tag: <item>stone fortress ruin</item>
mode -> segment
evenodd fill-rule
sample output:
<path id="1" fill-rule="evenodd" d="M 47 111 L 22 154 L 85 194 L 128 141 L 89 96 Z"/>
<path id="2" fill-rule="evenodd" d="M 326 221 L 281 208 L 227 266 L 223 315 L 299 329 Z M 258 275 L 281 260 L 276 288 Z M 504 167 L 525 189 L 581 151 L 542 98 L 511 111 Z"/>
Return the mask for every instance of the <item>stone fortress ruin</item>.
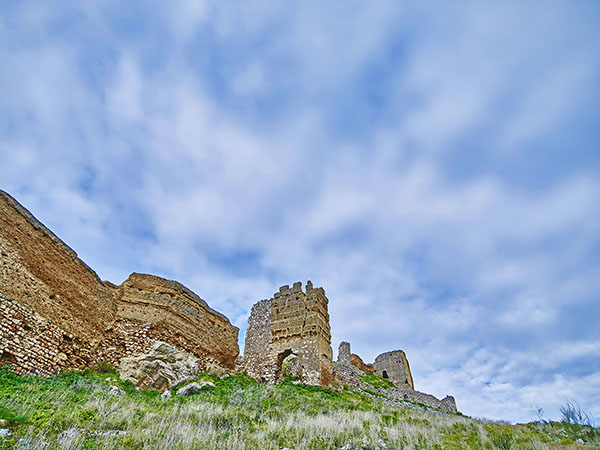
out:
<path id="1" fill-rule="evenodd" d="M 282 370 L 285 364 L 289 374 L 297 376 L 306 384 L 328 386 L 332 379 L 332 353 L 328 308 L 328 301 L 323 288 L 314 288 L 309 280 L 304 291 L 300 282 L 295 283 L 291 289 L 288 285 L 282 286 L 273 298 L 256 303 L 252 308 L 246 333 L 244 357 L 239 361 L 239 367 L 253 377 L 259 380 L 272 382 L 279 381 L 283 375 Z"/>
<path id="2" fill-rule="evenodd" d="M 49 375 L 64 370 L 89 368 L 105 361 L 118 366 L 123 361 L 147 355 L 164 343 L 193 357 L 198 370 L 219 373 L 244 372 L 261 382 L 276 382 L 289 375 L 306 384 L 325 386 L 340 383 L 364 392 L 376 392 L 398 401 L 418 403 L 449 412 L 457 412 L 452 396 L 442 400 L 415 390 L 408 361 L 402 349 L 383 353 L 371 364 L 365 364 L 359 356 L 351 353 L 349 342 L 341 342 L 337 361 L 333 361 L 327 297 L 323 288 L 315 288 L 310 281 L 281 287 L 272 298 L 257 302 L 251 309 L 246 333 L 244 356 L 239 355 L 238 330 L 225 316 L 211 309 L 205 301 L 180 283 L 151 275 L 133 273 L 119 286 L 102 280 L 64 243 L 8 194 L 0 190 L 0 366 L 9 364 L 19 373 Z M 390 381 L 392 388 L 375 388 L 364 380 L 373 375 Z"/>

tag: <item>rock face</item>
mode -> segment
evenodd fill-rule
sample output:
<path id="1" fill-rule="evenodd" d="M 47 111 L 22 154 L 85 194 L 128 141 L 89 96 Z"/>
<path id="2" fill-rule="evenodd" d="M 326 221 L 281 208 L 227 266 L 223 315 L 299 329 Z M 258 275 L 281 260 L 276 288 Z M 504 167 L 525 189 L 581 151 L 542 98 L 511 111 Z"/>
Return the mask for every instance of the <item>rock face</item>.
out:
<path id="1" fill-rule="evenodd" d="M 251 376 L 260 381 L 275 382 L 281 378 L 283 361 L 289 361 L 295 363 L 294 370 L 305 384 L 328 386 L 332 378 L 332 354 L 328 307 L 328 300 L 322 288 L 314 288 L 309 280 L 304 293 L 301 282 L 294 283 L 291 289 L 287 286 L 282 286 L 272 299 L 260 301 L 253 306 L 246 335 L 244 359 L 240 362 L 240 370 L 244 370 Z"/>
<path id="2" fill-rule="evenodd" d="M 404 351 L 400 350 L 396 350 L 380 354 L 375 360 L 373 367 L 376 374 L 384 379 L 388 379 L 398 387 L 407 387 L 414 390 L 414 385 L 409 365 Z"/>
<path id="3" fill-rule="evenodd" d="M 150 275 L 132 274 L 120 287 L 103 281 L 65 244 L 38 221 L 14 199 L 0 190 L 0 365 L 11 364 L 17 372 L 47 375 L 66 369 L 83 369 L 104 360 L 118 365 L 121 358 L 147 352 L 156 341 L 165 341 L 188 351 L 198 358 L 201 369 L 218 373 L 235 368 L 235 360 L 239 352 L 237 341 L 238 329 L 232 325 L 226 317 L 211 309 L 202 299 L 179 283 Z"/>
<path id="4" fill-rule="evenodd" d="M 165 342 L 156 342 L 152 347 L 148 353 L 132 357 L 122 358 L 120 368 L 119 366 L 121 379 L 131 381 L 137 386 L 141 388 L 151 388 L 163 391 L 173 386 L 193 379 L 198 375 L 199 369 L 199 360 L 192 355 L 179 350 L 175 347 Z"/>

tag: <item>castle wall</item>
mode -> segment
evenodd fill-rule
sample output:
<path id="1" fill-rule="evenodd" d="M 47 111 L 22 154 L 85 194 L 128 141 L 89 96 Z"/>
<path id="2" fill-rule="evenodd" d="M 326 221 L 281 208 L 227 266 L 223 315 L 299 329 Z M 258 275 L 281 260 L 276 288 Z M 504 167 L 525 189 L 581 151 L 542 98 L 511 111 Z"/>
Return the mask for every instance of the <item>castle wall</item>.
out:
<path id="1" fill-rule="evenodd" d="M 343 341 L 339 344 L 338 351 L 338 358 L 337 362 L 342 365 L 351 366 L 351 351 L 350 342 Z"/>
<path id="2" fill-rule="evenodd" d="M 267 381 L 265 377 L 270 372 L 269 367 L 275 363 L 272 359 L 270 349 L 272 338 L 273 325 L 272 316 L 272 299 L 260 301 L 253 305 L 249 318 L 245 338 L 244 359 L 243 357 L 242 368 L 249 376 L 262 381 Z M 272 378 L 270 381 L 276 381 Z"/>
<path id="3" fill-rule="evenodd" d="M 117 325 L 124 320 L 144 323 L 148 334 L 152 339 L 164 341 L 197 356 L 219 361 L 224 368 L 232 370 L 235 368 L 235 360 L 239 353 L 238 340 L 238 328 L 231 325 L 225 316 L 210 308 L 205 301 L 180 283 L 151 275 L 134 273 L 119 287 L 121 293 L 117 298 Z"/>
<path id="4" fill-rule="evenodd" d="M 330 343 L 330 332 L 328 308 L 328 301 L 322 288 L 314 289 L 311 282 L 307 282 L 306 293 L 302 289 L 302 285 L 298 282 L 291 287 L 283 285 L 272 299 L 259 302 L 252 308 L 246 339 L 243 367 L 249 375 L 263 381 L 276 382 L 281 376 L 281 366 L 286 358 L 293 358 L 302 381 L 308 384 L 328 386 L 332 379 L 332 360 L 333 354 Z"/>
<path id="5" fill-rule="evenodd" d="M 65 244 L 9 195 L 0 190 L 0 280 L 1 308 L 0 325 L 2 341 L 0 345 L 0 364 L 10 363 L 20 373 L 49 374 L 65 369 L 77 369 L 92 366 L 100 361 L 107 361 L 116 365 L 122 357 L 135 355 L 147 351 L 157 339 L 165 341 L 197 356 L 205 368 L 215 367 L 233 370 L 239 350 L 237 342 L 238 331 L 225 316 L 211 309 L 202 299 L 179 283 L 150 275 L 133 274 L 119 287 L 103 281 Z"/>
<path id="6" fill-rule="evenodd" d="M 414 385 L 408 361 L 403 350 L 396 350 L 380 354 L 375 360 L 373 367 L 376 375 L 388 379 L 398 387 L 407 387 L 414 390 Z"/>
<path id="7" fill-rule="evenodd" d="M 454 397 L 448 396 L 441 400 L 432 395 L 421 392 L 405 387 L 397 387 L 399 388 L 381 389 L 377 389 L 376 391 L 383 395 L 400 400 L 404 400 L 424 405 L 433 408 L 452 413 L 457 413 L 457 408 Z"/>
<path id="8" fill-rule="evenodd" d="M 19 373 L 26 373 L 47 376 L 62 370 L 73 369 L 81 369 L 88 366 L 92 352 L 88 342 L 80 339 L 68 333 L 48 320 L 35 313 L 31 308 L 17 300 L 10 299 L 0 293 L 0 366 L 9 364 Z"/>
<path id="9" fill-rule="evenodd" d="M 359 355 L 355 354 L 351 354 L 351 364 L 354 368 L 366 373 L 374 374 L 374 369 L 372 364 L 366 364 Z"/>
<path id="10" fill-rule="evenodd" d="M 102 339 L 104 329 L 114 318 L 116 307 L 114 299 L 114 286 L 102 282 L 93 270 L 78 258 L 76 253 L 58 238 L 9 195 L 0 190 L 0 291 L 8 298 L 20 301 L 67 332 L 78 336 L 93 346 Z"/>

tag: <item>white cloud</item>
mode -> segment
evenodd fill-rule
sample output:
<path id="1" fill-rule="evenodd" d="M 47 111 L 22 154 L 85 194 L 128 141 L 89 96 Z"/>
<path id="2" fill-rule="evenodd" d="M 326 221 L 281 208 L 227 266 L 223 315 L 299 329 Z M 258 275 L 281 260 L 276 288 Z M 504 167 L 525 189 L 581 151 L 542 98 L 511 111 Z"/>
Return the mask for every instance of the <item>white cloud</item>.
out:
<path id="1" fill-rule="evenodd" d="M 115 78 L 107 93 L 108 109 L 111 115 L 117 120 L 132 121 L 138 120 L 142 114 L 141 97 L 143 88 L 140 71 L 138 65 L 130 55 L 123 55 L 120 60 Z"/>
<path id="2" fill-rule="evenodd" d="M 567 63 L 539 54 L 553 38 L 558 10 L 534 23 L 513 6 L 396 10 L 395 5 L 364 4 L 342 10 L 323 5 L 275 5 L 264 2 L 251 12 L 221 4 L 172 5 L 167 16 L 167 51 L 150 55 L 137 35 L 153 31 L 120 30 L 100 8 L 82 12 L 95 25 L 87 31 L 107 48 L 96 48 L 85 39 L 62 40 L 52 34 L 47 23 L 59 14 L 18 13 L 15 20 L 48 35 L 18 49 L 0 43 L 0 55 L 12 70 L 0 70 L 1 117 L 13 125 L 0 128 L 1 183 L 79 253 L 102 276 L 120 283 L 132 271 L 149 271 L 181 281 L 242 327 L 253 302 L 271 296 L 280 285 L 308 279 L 325 287 L 329 297 L 334 347 L 345 338 L 366 361 L 391 348 L 406 349 L 418 388 L 438 395 L 455 394 L 460 409 L 470 414 L 526 421 L 532 404 L 539 404 L 555 417 L 565 397 L 579 399 L 586 408 L 598 404 L 598 335 L 590 320 L 590 304 L 600 287 L 599 266 L 593 255 L 600 231 L 600 181 L 593 170 L 565 169 L 555 181 L 538 183 L 537 190 L 524 187 L 502 171 L 479 166 L 467 176 L 455 177 L 449 165 L 477 165 L 477 160 L 453 160 L 454 142 L 493 122 L 498 130 L 467 144 L 495 161 L 497 145 L 523 145 L 556 124 L 565 111 L 587 117 L 569 93 L 576 83 L 593 92 L 594 59 L 585 65 L 576 57 Z M 367 85 L 386 85 L 379 118 L 334 103 L 367 95 L 361 78 L 383 60 L 390 83 L 375 77 Z M 201 33 L 210 33 L 215 67 L 199 68 L 194 41 Z M 360 129 L 331 130 L 331 123 L 348 114 L 357 114 Z M 89 75 L 87 54 L 102 59 L 99 72 Z M 511 109 L 499 106 L 508 94 L 520 97 Z M 5 20 L 0 30 L 5 44 L 12 31 Z M 385 53 L 398 44 L 398 62 Z M 552 107 L 540 112 L 536 105 L 547 99 Z M 267 96 L 275 112 L 262 113 Z M 544 67 L 528 76 L 528 64 Z"/>

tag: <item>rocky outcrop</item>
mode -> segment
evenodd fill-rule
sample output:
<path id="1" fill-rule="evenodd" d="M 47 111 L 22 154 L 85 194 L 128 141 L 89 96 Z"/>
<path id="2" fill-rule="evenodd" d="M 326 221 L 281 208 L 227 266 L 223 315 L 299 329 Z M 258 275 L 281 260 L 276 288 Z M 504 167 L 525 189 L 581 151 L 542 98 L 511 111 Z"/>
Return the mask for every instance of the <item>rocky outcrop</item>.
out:
<path id="1" fill-rule="evenodd" d="M 176 395 L 179 396 L 190 396 L 195 394 L 201 391 L 205 387 L 216 387 L 212 382 L 204 381 L 200 381 L 198 382 L 191 383 L 177 390 Z"/>
<path id="2" fill-rule="evenodd" d="M 119 371 L 121 379 L 132 382 L 140 388 L 150 388 L 162 391 L 181 383 L 192 380 L 197 377 L 199 370 L 198 358 L 188 353 L 184 352 L 165 342 L 156 342 L 148 353 L 132 357 L 123 358 L 119 367 Z"/>
<path id="3" fill-rule="evenodd" d="M 11 364 L 17 372 L 48 375 L 61 370 L 90 367 L 103 360 L 117 365 L 120 359 L 149 351 L 155 342 L 164 341 L 184 349 L 198 358 L 201 369 L 221 374 L 226 370 L 233 370 L 239 350 L 237 342 L 238 331 L 225 316 L 211 309 L 204 300 L 179 283 L 153 276 L 134 273 L 120 287 L 103 281 L 65 244 L 8 194 L 0 190 L 0 365 Z"/>

